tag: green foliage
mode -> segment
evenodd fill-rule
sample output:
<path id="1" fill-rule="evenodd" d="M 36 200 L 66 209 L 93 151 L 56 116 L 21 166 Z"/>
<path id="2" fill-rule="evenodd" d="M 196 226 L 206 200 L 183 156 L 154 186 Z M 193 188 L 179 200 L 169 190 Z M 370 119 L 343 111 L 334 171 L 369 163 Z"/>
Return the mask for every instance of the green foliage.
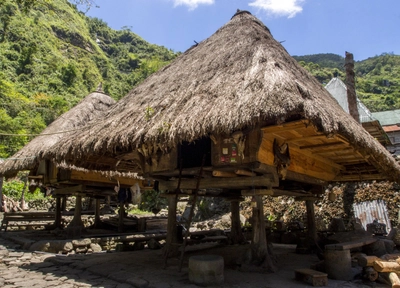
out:
<path id="1" fill-rule="evenodd" d="M 133 207 L 135 208 L 129 209 L 128 213 L 130 214 L 137 215 L 149 215 L 149 212 L 148 211 L 140 210 L 139 208 Z"/>
<path id="2" fill-rule="evenodd" d="M 13 199 L 14 200 L 19 201 L 21 198 L 24 185 L 24 182 L 20 180 L 13 180 L 9 181 L 4 181 L 3 186 L 3 191 L 4 195 Z M 26 202 L 34 200 L 42 199 L 45 197 L 43 193 L 38 189 L 37 189 L 33 192 L 29 192 L 27 188 L 26 189 L 24 196 Z"/>
<path id="3" fill-rule="evenodd" d="M 317 54 L 301 56 L 294 56 L 292 57 L 298 61 L 298 62 L 313 63 L 317 64 L 321 67 L 333 69 L 343 70 L 344 61 L 344 57 L 335 54 L 329 53 L 325 53 L 327 54 Z"/>
<path id="4" fill-rule="evenodd" d="M 38 134 L 61 114 L 67 111 L 96 88 L 101 81 L 105 93 L 116 99 L 122 98 L 136 85 L 176 57 L 174 52 L 165 48 L 148 43 L 128 29 L 120 31 L 113 30 L 100 19 L 87 17 L 71 4 L 84 5 L 89 9 L 95 2 L 91 0 L 59 0 L 0 0 L 0 112 L 2 116 L 0 122 L 0 134 Z M 0 157 L 9 157 L 24 146 L 31 138 L 0 135 Z"/>
<path id="5" fill-rule="evenodd" d="M 166 198 L 160 197 L 160 192 L 158 192 L 154 190 L 150 190 L 142 192 L 141 198 L 141 202 L 139 206 L 139 209 L 143 211 L 151 211 L 153 208 L 162 209 L 166 208 L 168 203 Z"/>
<path id="6" fill-rule="evenodd" d="M 355 62 L 356 84 L 357 95 L 362 102 L 373 112 L 383 111 L 396 109 L 400 109 L 400 56 L 387 53 L 381 55 L 369 58 L 363 61 Z M 335 75 L 345 81 L 344 58 L 333 54 L 315 54 L 317 55 L 295 56 L 299 63 L 303 67 L 316 77 L 319 82 L 325 85 Z"/>

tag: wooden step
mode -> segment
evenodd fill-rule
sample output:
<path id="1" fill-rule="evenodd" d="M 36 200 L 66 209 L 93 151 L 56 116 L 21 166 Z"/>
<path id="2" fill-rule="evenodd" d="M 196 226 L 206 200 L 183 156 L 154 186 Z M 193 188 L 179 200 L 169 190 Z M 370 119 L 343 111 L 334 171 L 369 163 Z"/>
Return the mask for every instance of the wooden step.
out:
<path id="1" fill-rule="evenodd" d="M 296 269 L 295 272 L 295 279 L 299 281 L 303 281 L 309 283 L 314 286 L 318 286 L 319 287 L 328 285 L 327 274 L 322 272 L 321 272 L 311 269 L 303 268 L 305 269 Z"/>

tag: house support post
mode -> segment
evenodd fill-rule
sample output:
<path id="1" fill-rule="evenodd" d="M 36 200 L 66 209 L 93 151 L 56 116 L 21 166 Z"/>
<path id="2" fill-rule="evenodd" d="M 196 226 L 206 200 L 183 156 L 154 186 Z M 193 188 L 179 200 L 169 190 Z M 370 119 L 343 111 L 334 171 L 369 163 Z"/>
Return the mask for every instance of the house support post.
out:
<path id="1" fill-rule="evenodd" d="M 61 211 L 66 211 L 67 201 L 67 196 L 66 195 L 62 196 L 62 198 Z"/>
<path id="2" fill-rule="evenodd" d="M 100 228 L 101 227 L 100 212 L 100 199 L 99 197 L 95 197 L 95 214 L 94 225 L 92 225 L 96 228 Z"/>
<path id="3" fill-rule="evenodd" d="M 251 271 L 268 271 L 275 272 L 277 269 L 275 264 L 272 259 L 272 250 L 268 247 L 267 243 L 265 227 L 265 222 L 263 208 L 263 204 L 262 195 L 254 195 L 253 200 L 254 204 L 252 214 L 252 242 L 250 248 L 239 262 L 241 265 L 241 269 Z"/>
<path id="4" fill-rule="evenodd" d="M 60 196 L 56 196 L 56 200 L 55 215 L 55 228 L 61 228 L 61 198 Z"/>
<path id="5" fill-rule="evenodd" d="M 120 233 L 124 231 L 124 224 L 125 210 L 125 206 L 123 202 L 120 202 L 119 205 L 119 219 L 118 228 L 118 232 L 120 232 Z"/>
<path id="6" fill-rule="evenodd" d="M 240 215 L 240 211 L 239 206 L 240 200 L 238 199 L 230 199 L 231 215 L 231 227 L 230 240 L 231 244 L 240 244 L 245 242 L 245 239 L 242 232 L 241 228 Z"/>
<path id="7" fill-rule="evenodd" d="M 67 233 L 69 237 L 80 237 L 81 234 L 84 227 L 81 216 L 82 208 L 82 193 L 81 195 L 80 193 L 75 195 L 76 199 L 75 204 L 75 209 L 73 218 L 67 229 Z"/>
<path id="8" fill-rule="evenodd" d="M 307 248 L 311 250 L 316 247 L 317 243 L 317 234 L 315 222 L 315 218 L 314 201 L 312 200 L 305 200 L 306 204 L 307 220 L 308 241 L 307 242 L 309 243 L 310 247 Z"/>
<path id="9" fill-rule="evenodd" d="M 177 199 L 176 195 L 173 194 L 168 196 L 168 215 L 167 232 L 166 243 L 164 252 L 165 258 L 167 258 L 171 256 L 176 256 L 180 253 L 179 252 L 178 246 L 173 244 L 179 243 L 178 242 L 178 232 L 176 219 L 177 215 L 176 216 L 177 208 Z"/>

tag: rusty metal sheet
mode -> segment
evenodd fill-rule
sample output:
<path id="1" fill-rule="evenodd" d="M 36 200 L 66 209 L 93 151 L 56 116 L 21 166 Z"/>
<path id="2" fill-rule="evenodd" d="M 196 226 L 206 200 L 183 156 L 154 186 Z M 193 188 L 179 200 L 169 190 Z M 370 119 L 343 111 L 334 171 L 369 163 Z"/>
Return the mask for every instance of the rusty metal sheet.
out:
<path id="1" fill-rule="evenodd" d="M 376 220 L 380 223 L 385 224 L 387 233 L 389 233 L 391 229 L 391 225 L 385 201 L 381 200 L 375 200 L 371 201 L 367 201 L 353 204 L 354 213 L 355 217 L 359 218 L 365 230 L 367 230 L 367 224 L 373 223 L 374 220 Z"/>

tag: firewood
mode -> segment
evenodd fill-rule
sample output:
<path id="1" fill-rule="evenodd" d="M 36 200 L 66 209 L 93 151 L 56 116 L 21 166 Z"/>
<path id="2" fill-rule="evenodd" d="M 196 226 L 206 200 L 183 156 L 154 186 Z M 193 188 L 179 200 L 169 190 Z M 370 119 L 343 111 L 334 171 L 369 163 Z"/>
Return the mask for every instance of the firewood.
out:
<path id="1" fill-rule="evenodd" d="M 377 260 L 383 260 L 375 256 L 361 256 L 361 254 L 358 258 L 358 265 L 362 267 L 373 266 L 374 261 Z"/>
<path id="2" fill-rule="evenodd" d="M 385 261 L 396 260 L 400 258 L 400 253 L 394 253 L 392 254 L 387 254 L 380 256 L 380 260 L 381 259 Z"/>
<path id="3" fill-rule="evenodd" d="M 392 285 L 392 288 L 400 288 L 400 280 L 397 274 L 393 272 L 392 271 L 389 275 L 389 279 Z"/>
<path id="4" fill-rule="evenodd" d="M 373 264 L 373 267 L 376 271 L 381 272 L 396 272 L 396 271 L 400 272 L 400 264 L 399 264 L 396 262 L 383 261 L 379 260 L 375 260 Z"/>

